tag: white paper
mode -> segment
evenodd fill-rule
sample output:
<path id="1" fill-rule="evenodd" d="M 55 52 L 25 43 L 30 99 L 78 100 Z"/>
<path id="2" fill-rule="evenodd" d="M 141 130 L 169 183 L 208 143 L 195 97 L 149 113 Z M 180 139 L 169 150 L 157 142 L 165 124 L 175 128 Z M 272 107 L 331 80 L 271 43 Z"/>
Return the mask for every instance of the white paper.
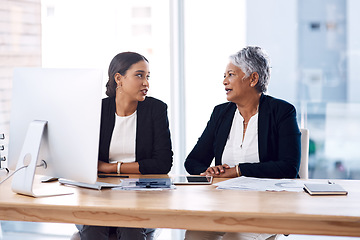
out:
<path id="1" fill-rule="evenodd" d="M 257 178 L 241 176 L 239 177 L 213 184 L 217 186 L 217 189 L 234 189 L 239 190 L 260 191 L 282 191 L 299 192 L 303 191 L 304 181 L 292 179 L 277 179 L 261 178 Z"/>

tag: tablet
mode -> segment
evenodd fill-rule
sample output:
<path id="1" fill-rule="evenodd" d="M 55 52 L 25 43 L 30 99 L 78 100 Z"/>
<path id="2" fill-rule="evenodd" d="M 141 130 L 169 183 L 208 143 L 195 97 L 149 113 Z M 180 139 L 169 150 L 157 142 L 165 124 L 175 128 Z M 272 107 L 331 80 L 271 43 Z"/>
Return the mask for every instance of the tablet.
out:
<path id="1" fill-rule="evenodd" d="M 175 176 L 172 178 L 174 186 L 175 185 L 201 185 L 212 184 L 212 181 L 213 177 L 211 176 L 205 176 L 193 175 L 190 175 L 186 176 Z"/>

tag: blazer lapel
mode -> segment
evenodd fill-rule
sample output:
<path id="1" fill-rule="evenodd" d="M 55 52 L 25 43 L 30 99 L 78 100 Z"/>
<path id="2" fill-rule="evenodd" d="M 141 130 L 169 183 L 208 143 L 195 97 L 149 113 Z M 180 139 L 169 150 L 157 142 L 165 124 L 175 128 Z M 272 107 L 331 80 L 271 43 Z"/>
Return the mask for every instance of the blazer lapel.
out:
<path id="1" fill-rule="evenodd" d="M 262 93 L 260 100 L 259 108 L 258 125 L 258 143 L 259 159 L 266 159 L 266 156 L 263 155 L 268 152 L 268 147 L 267 140 L 266 136 L 268 136 L 269 128 L 269 121 L 270 109 L 268 105 L 266 100 L 266 96 Z"/>

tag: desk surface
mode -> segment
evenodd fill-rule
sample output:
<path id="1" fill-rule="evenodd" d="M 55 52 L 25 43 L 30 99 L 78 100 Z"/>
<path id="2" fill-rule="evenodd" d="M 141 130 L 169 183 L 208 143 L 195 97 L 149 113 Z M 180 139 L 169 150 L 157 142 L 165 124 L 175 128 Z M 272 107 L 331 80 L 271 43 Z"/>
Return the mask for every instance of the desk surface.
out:
<path id="1" fill-rule="evenodd" d="M 75 194 L 71 195 L 41 198 L 34 198 L 16 194 L 11 191 L 11 180 L 0 185 L 0 220 L 43 222 L 54 222 L 114 226 L 171 228 L 180 229 L 244 232 L 286 233 L 299 234 L 322 235 L 355 236 L 360 237 L 360 180 L 335 180 L 350 192 L 347 196 L 311 196 L 304 192 L 267 192 L 228 190 L 217 190 L 213 185 L 203 186 L 177 186 L 175 190 L 153 191 L 143 191 L 95 190 L 73 187 Z M 115 182 L 120 180 L 116 178 L 101 179 L 100 181 Z M 47 187 L 56 187 L 60 185 L 56 183 L 47 183 Z M 161 177 L 158 175 L 152 175 L 146 177 Z M 215 179 L 216 182 L 225 179 Z M 5 178 L 1 174 L 0 179 Z"/>

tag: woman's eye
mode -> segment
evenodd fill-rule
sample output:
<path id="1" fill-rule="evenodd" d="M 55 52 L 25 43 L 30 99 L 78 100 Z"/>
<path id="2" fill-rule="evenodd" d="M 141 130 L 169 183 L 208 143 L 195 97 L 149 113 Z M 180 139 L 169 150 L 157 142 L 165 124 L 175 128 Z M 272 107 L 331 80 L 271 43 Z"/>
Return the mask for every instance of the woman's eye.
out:
<path id="1" fill-rule="evenodd" d="M 137 74 L 136 76 L 140 78 L 144 77 L 143 76 L 142 74 Z"/>

